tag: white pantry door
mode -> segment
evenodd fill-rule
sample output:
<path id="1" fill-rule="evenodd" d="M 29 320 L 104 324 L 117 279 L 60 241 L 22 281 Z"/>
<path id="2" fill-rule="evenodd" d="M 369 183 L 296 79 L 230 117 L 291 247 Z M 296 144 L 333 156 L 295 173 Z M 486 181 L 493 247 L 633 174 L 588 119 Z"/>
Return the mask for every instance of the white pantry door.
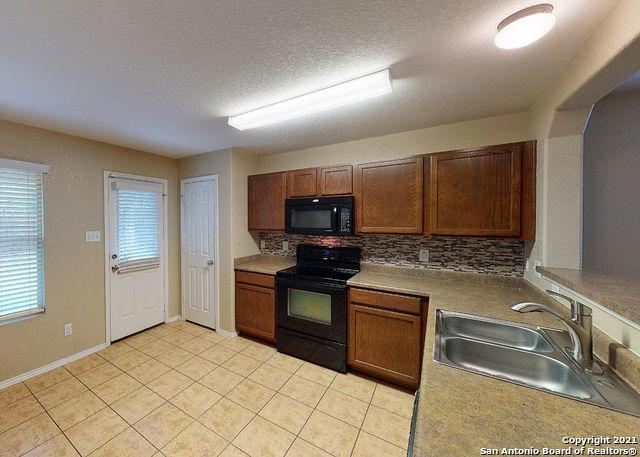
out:
<path id="1" fill-rule="evenodd" d="M 165 318 L 165 289 L 164 285 L 166 262 L 164 250 L 164 214 L 163 187 L 161 183 L 147 182 L 138 180 L 109 177 L 109 217 L 108 221 L 109 239 L 109 265 L 110 341 L 116 340 L 163 322 Z"/>
<path id="2" fill-rule="evenodd" d="M 182 249 L 182 306 L 184 319 L 210 328 L 215 329 L 217 324 L 217 288 L 216 284 L 217 274 L 216 254 L 217 240 L 217 176 L 186 179 L 181 182 L 182 222 L 181 240 Z"/>

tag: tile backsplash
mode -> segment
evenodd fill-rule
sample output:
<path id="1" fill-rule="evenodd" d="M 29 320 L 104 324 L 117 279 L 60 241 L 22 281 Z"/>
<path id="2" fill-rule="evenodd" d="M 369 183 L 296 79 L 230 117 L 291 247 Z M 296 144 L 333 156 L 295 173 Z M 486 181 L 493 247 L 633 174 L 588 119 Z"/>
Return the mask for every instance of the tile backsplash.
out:
<path id="1" fill-rule="evenodd" d="M 524 250 L 524 242 L 520 240 L 452 237 L 427 237 L 416 235 L 374 235 L 343 237 L 329 237 L 286 234 L 282 232 L 261 232 L 258 238 L 266 243 L 261 253 L 269 255 L 295 256 L 296 246 L 301 243 L 331 246 L 353 246 L 362 248 L 362 261 L 371 263 L 423 269 L 448 270 L 519 277 L 523 276 L 525 263 Z M 419 260 L 419 249 L 429 249 L 429 261 Z M 285 241 L 289 242 L 288 250 L 284 251 L 281 244 Z"/>

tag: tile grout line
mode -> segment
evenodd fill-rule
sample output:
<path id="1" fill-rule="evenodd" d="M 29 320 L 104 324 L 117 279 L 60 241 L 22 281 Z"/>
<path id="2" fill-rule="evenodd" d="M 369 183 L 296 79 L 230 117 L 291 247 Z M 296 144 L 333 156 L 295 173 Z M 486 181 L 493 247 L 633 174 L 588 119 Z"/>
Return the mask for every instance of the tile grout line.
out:
<path id="1" fill-rule="evenodd" d="M 376 391 L 378 387 L 378 383 L 377 382 L 375 386 L 370 400 L 368 404 L 367 405 L 367 409 L 362 420 L 361 426 L 359 427 L 355 442 L 353 447 L 349 455 L 352 456 L 361 434 L 363 426 L 372 403 Z"/>
<path id="2" fill-rule="evenodd" d="M 283 369 L 273 364 L 269 363 L 278 353 L 276 352 L 272 353 L 266 360 L 251 355 L 250 351 L 246 353 L 244 351 L 250 348 L 252 344 L 264 345 L 264 343 L 254 341 L 247 338 L 248 344 L 240 349 L 232 348 L 234 349 L 222 345 L 229 340 L 225 338 L 214 343 L 207 339 L 201 337 L 202 333 L 199 335 L 195 335 L 176 328 L 172 333 L 176 331 L 182 331 L 191 335 L 192 337 L 184 343 L 185 345 L 188 341 L 192 341 L 196 338 L 199 338 L 212 345 L 203 350 L 198 353 L 187 351 L 180 346 L 174 344 L 151 334 L 149 335 L 154 338 L 154 341 L 149 342 L 139 347 L 135 347 L 127 343 L 123 339 L 122 343 L 131 349 L 130 350 L 110 360 L 97 354 L 104 361 L 97 365 L 82 371 L 75 374 L 71 373 L 64 365 L 63 368 L 69 373 L 70 377 L 41 390 L 44 390 L 73 378 L 81 384 L 86 390 L 77 395 L 65 400 L 62 404 L 73 399 L 87 391 L 90 391 L 93 395 L 97 394 L 92 390 L 115 378 L 112 378 L 97 385 L 90 389 L 85 383 L 80 380 L 77 376 L 90 370 L 98 368 L 108 362 L 120 370 L 120 373 L 116 377 L 125 374 L 140 383 L 140 386 L 132 391 L 134 392 L 141 389 L 143 386 L 149 389 L 157 395 L 155 391 L 148 386 L 148 383 L 152 382 L 170 371 L 175 371 L 191 381 L 189 385 L 181 389 L 167 400 L 161 396 L 163 403 L 159 406 L 148 413 L 133 424 L 129 424 L 126 420 L 115 411 L 111 405 L 103 401 L 108 408 L 118 417 L 123 420 L 127 427 L 121 432 L 109 440 L 98 447 L 98 449 L 111 441 L 124 432 L 127 428 L 131 428 L 143 437 L 143 439 L 156 449 L 158 449 L 144 437 L 145 436 L 140 434 L 134 426 L 136 424 L 151 414 L 159 408 L 168 403 L 174 407 L 176 407 L 171 401 L 174 398 L 192 386 L 197 383 L 205 388 L 214 392 L 219 395 L 219 393 L 199 382 L 219 367 L 230 369 L 218 364 L 217 364 L 204 357 L 200 357 L 201 354 L 211 348 L 218 346 L 228 350 L 234 353 L 231 357 L 225 359 L 224 363 L 238 355 L 242 355 L 260 363 L 257 367 L 252 370 L 246 375 L 230 370 L 233 373 L 242 377 L 242 380 L 235 386 L 225 394 L 220 396 L 220 398 L 209 408 L 207 410 L 216 405 L 220 399 L 224 398 L 241 407 L 253 413 L 252 419 L 230 440 L 223 450 L 231 446 L 237 447 L 233 444 L 233 440 L 237 438 L 244 430 L 257 416 L 276 427 L 288 432 L 288 431 L 281 426 L 262 416 L 260 414 L 264 409 L 273 399 L 278 394 L 282 395 L 294 401 L 300 401 L 281 392 L 281 389 L 295 376 L 322 387 L 324 390 L 323 394 L 313 408 L 311 408 L 311 414 L 307 418 L 297 434 L 291 434 L 294 436 L 294 440 L 288 448 L 286 452 L 289 451 L 297 439 L 304 441 L 318 449 L 324 450 L 300 437 L 300 434 L 313 414 L 314 410 L 320 412 L 344 424 L 354 426 L 341 419 L 330 414 L 325 413 L 317 408 L 325 397 L 330 389 L 341 394 L 357 400 L 363 401 L 359 398 L 332 388 L 338 375 L 334 374 L 328 386 L 320 383 L 301 375 L 300 372 L 304 367 L 306 362 L 303 362 L 292 372 Z M 144 347 L 158 341 L 162 341 L 172 346 L 171 350 L 180 349 L 187 352 L 191 357 L 181 362 L 174 367 L 168 366 L 169 370 L 146 383 L 140 381 L 136 378 L 131 376 L 129 373 L 136 368 L 151 360 L 153 360 L 163 365 L 167 365 L 156 358 L 159 354 L 155 357 L 148 354 L 142 350 Z M 246 380 L 249 380 L 262 387 L 272 390 L 273 393 L 262 407 L 255 413 L 244 406 L 236 402 L 227 396 L 229 394 L 241 383 Z M 277 369 L 287 374 L 286 380 L 284 382 L 278 389 L 273 389 L 269 386 L 265 385 L 258 381 L 251 379 L 250 376 L 265 365 L 275 369 Z M 191 378 L 191 376 L 186 375 L 178 370 L 177 368 L 192 359 L 198 357 L 212 364 L 215 367 L 197 379 Z M 148 359 L 140 363 L 139 363 L 125 371 L 113 364 L 112 361 L 133 351 L 133 349 L 145 355 Z M 364 421 L 371 408 L 374 397 L 380 383 L 376 381 L 371 380 L 374 384 L 374 390 L 367 404 L 367 408 L 361 424 L 357 427 L 358 431 L 355 442 L 350 454 L 353 454 L 356 444 L 362 433 L 363 429 Z M 205 412 L 196 418 L 194 418 L 180 408 L 178 406 L 177 409 L 188 416 L 191 421 L 190 425 L 188 427 L 195 422 L 202 424 L 199 419 Z M 29 388 L 25 383 L 25 386 L 30 393 L 36 400 L 38 403 L 51 419 L 53 419 L 37 398 L 31 388 Z M 374 435 L 377 438 L 399 449 L 403 449 L 398 446 L 384 439 Z M 390 411 L 382 407 L 378 407 L 387 412 L 404 418 L 404 416 L 393 411 Z M 60 432 L 68 439 L 68 438 L 65 432 L 61 430 L 57 423 L 53 421 Z M 119 401 L 132 393 L 131 391 L 116 401 Z M 217 436 L 219 436 L 216 431 L 211 430 L 207 427 L 204 427 L 213 433 Z M 172 440 L 184 432 L 185 428 L 178 433 Z M 26 396 L 22 398 L 8 404 L 12 404 L 28 397 Z M 266 345 L 264 346 L 272 348 L 271 346 Z M 13 428 L 21 424 L 17 424 Z M 27 422 L 25 420 L 21 423 Z M 221 438 L 226 441 L 224 437 Z M 103 400 L 98 397 L 101 401 Z M 104 409 L 103 407 L 100 411 Z M 48 439 L 45 443 L 49 441 Z"/>
<path id="3" fill-rule="evenodd" d="M 182 430 L 167 443 L 167 444 L 170 442 L 182 433 L 190 426 L 195 422 L 197 422 L 201 425 L 202 425 L 198 420 L 198 418 L 195 419 L 193 418 L 188 414 L 187 413 L 171 403 L 171 401 L 170 400 L 174 398 L 185 390 L 191 386 L 195 383 L 201 384 L 196 380 L 194 380 L 188 376 L 182 375 L 188 378 L 192 381 L 193 381 L 191 384 L 184 389 L 183 389 L 175 395 L 171 397 L 171 398 L 167 400 L 152 389 L 148 387 L 149 386 L 145 383 L 140 383 L 143 385 L 136 389 L 137 390 L 138 390 L 143 387 L 145 387 L 151 391 L 155 394 L 159 396 L 163 401 L 163 403 L 157 407 L 153 409 L 135 422 L 134 424 L 131 424 L 119 415 L 116 411 L 111 408 L 111 405 L 107 405 L 108 407 L 114 411 L 114 413 L 118 415 L 121 419 L 125 421 L 129 427 L 133 428 L 136 432 L 137 433 L 141 436 L 148 442 L 152 445 L 157 452 L 161 452 L 162 453 L 161 449 L 157 448 L 154 444 L 149 442 L 147 438 L 135 428 L 135 424 L 139 423 L 139 422 L 150 415 L 158 409 L 166 404 L 168 404 L 174 407 L 180 411 L 185 414 L 191 419 L 191 423 L 186 428 Z M 148 356 L 152 359 L 155 360 L 160 363 L 162 363 L 154 357 Z M 169 344 L 170 344 L 176 348 L 180 348 L 179 347 L 171 343 L 167 342 Z M 221 436 L 209 429 L 207 428 L 209 427 L 204 427 L 206 428 L 218 436 Z M 169 370 L 173 370 L 178 371 L 174 368 L 168 367 L 171 369 Z M 213 343 L 212 347 L 218 344 L 219 343 Z M 130 393 L 121 398 L 121 399 L 115 401 L 118 401 L 130 394 Z M 211 371 L 203 376 L 203 377 L 210 373 L 212 370 Z M 142 365 L 140 364 L 138 365 L 136 365 L 136 367 Z M 129 373 L 122 371 L 126 374 L 128 374 Z M 181 362 L 181 364 L 177 365 L 179 366 L 183 364 Z M 214 405 L 219 401 L 218 399 Z M 216 393 L 218 393 L 210 389 L 209 389 Z M 224 396 L 221 396 L 221 398 L 224 398 Z M 224 437 L 220 437 L 223 439 L 224 441 Z M 191 360 L 193 357 L 192 358 L 187 360 Z M 154 380 L 157 379 L 159 378 L 155 378 Z M 134 366 L 132 369 L 135 368 Z M 153 381 L 148 381 L 150 382 L 154 381 L 152 380 Z M 205 387 L 207 386 L 202 385 Z M 186 361 L 184 362 L 183 363 L 187 362 Z M 146 362 L 141 362 L 144 363 Z"/>
<path id="4" fill-rule="evenodd" d="M 28 418 L 12 426 L 1 432 L 0 431 L 0 435 L 1 435 L 17 427 L 42 414 L 42 412 L 40 412 L 34 416 Z M 20 399 L 7 404 L 2 408 L 4 408 L 30 398 L 31 397 L 33 397 L 35 401 L 39 404 L 42 409 L 46 412 L 44 408 L 41 404 L 33 394 L 28 395 L 30 396 L 26 396 Z"/>
<path id="5" fill-rule="evenodd" d="M 121 419 L 127 426 L 125 429 L 102 444 L 95 449 L 90 452 L 90 454 L 94 452 L 107 444 L 124 432 L 129 428 L 133 429 L 146 441 L 157 451 L 159 450 L 151 443 L 140 433 L 127 421 L 111 407 L 111 405 L 106 402 L 95 393 L 92 389 L 87 387 L 90 392 L 97 398 L 104 403 L 105 407 L 100 409 L 100 410 L 79 422 L 68 428 L 67 431 L 79 424 L 90 417 L 91 417 L 107 408 L 112 411 L 115 415 Z M 64 435 L 78 453 L 78 454 L 82 455 L 75 446 L 65 431 L 61 431 Z M 105 383 L 94 386 L 97 387 Z M 79 382 L 83 382 L 81 381 L 78 379 Z M 127 373 L 123 371 L 123 373 Z"/>
<path id="6" fill-rule="evenodd" d="M 77 453 L 78 455 L 82 455 L 81 454 L 74 444 L 71 441 L 58 424 L 51 416 L 48 411 L 40 401 L 35 395 L 34 393 L 28 385 L 26 386 L 40 405 L 49 418 L 64 437 L 70 444 Z M 23 455 L 35 449 L 41 445 L 47 443 L 47 442 L 59 435 L 55 435 L 55 436 L 48 440 L 35 446 L 22 454 Z M 73 378 L 73 374 L 69 373 Z M 44 390 L 46 389 L 41 389 Z"/>
<path id="7" fill-rule="evenodd" d="M 298 433 L 296 434 L 296 438 L 300 438 L 304 441 L 307 441 L 300 437 L 300 435 L 306 426 L 313 414 L 317 409 L 317 407 L 320 403 L 326 394 L 329 388 L 327 387 L 323 393 L 323 394 L 316 404 L 313 408 L 311 413 L 305 421 L 305 422 Z M 316 447 L 313 443 L 309 443 L 311 444 L 319 449 L 332 455 L 334 455 L 334 454 L 317 446 Z"/>

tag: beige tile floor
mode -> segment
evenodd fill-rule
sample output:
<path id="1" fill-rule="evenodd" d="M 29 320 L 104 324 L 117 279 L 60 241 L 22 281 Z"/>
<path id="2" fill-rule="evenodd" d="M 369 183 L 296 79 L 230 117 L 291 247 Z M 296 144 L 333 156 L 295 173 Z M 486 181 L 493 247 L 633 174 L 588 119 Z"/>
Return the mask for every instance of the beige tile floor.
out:
<path id="1" fill-rule="evenodd" d="M 158 326 L 116 343 L 102 351 L 0 391 L 0 456 L 78 456 L 208 456 L 374 456 L 405 456 L 414 396 L 410 393 L 354 374 L 343 375 L 276 352 L 274 348 L 241 337 L 229 339 L 195 324 L 179 321 Z"/>

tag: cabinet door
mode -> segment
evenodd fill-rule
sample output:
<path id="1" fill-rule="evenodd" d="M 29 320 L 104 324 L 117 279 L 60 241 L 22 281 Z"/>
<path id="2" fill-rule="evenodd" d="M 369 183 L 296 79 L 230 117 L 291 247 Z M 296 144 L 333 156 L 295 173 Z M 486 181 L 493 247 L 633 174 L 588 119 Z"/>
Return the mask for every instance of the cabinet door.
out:
<path id="1" fill-rule="evenodd" d="M 306 197 L 312 197 L 317 196 L 317 168 L 311 168 L 309 169 L 295 170 L 286 172 L 287 178 L 287 198 Z"/>
<path id="2" fill-rule="evenodd" d="M 241 332 L 261 338 L 272 342 L 276 342 L 275 313 L 275 290 L 263 287 L 245 284 L 236 284 L 235 297 L 235 310 L 236 328 Z"/>
<path id="3" fill-rule="evenodd" d="M 504 236 L 520 236 L 521 220 L 521 144 L 512 144 L 460 151 L 434 154 L 430 156 L 430 175 L 429 196 L 430 234 L 439 235 Z"/>
<path id="4" fill-rule="evenodd" d="M 249 230 L 284 230 L 285 221 L 284 212 L 286 185 L 286 177 L 284 172 L 276 173 L 248 176 L 248 220 Z"/>
<path id="5" fill-rule="evenodd" d="M 349 310 L 349 336 L 348 363 L 354 368 L 380 378 L 415 389 L 419 385 L 421 361 L 421 316 L 412 315 L 368 307 L 350 303 Z"/>
<path id="6" fill-rule="evenodd" d="M 356 211 L 356 231 L 360 233 L 381 233 L 414 234 L 422 233 L 423 191 L 423 161 L 422 157 L 362 164 L 356 166 L 356 187 L 355 191 Z"/>
<path id="7" fill-rule="evenodd" d="M 352 193 L 352 183 L 353 179 L 352 174 L 352 165 L 346 165 L 344 166 L 330 167 L 320 168 L 319 194 L 323 196 L 347 195 Z"/>

